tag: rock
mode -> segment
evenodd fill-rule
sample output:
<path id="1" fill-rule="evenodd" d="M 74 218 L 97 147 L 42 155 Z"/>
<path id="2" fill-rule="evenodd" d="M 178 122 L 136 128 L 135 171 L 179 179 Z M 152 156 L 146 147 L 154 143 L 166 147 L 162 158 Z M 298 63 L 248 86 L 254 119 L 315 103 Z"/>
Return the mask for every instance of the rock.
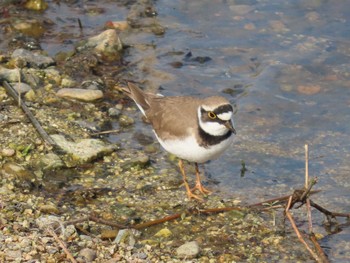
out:
<path id="1" fill-rule="evenodd" d="M 6 253 L 6 258 L 10 261 L 11 261 L 15 260 L 20 259 L 22 258 L 22 254 L 21 250 L 7 250 Z"/>
<path id="2" fill-rule="evenodd" d="M 35 176 L 26 169 L 23 167 L 14 163 L 7 163 L 3 165 L 3 170 L 9 178 L 18 179 L 21 181 L 25 181 L 30 182 L 35 179 Z"/>
<path id="3" fill-rule="evenodd" d="M 103 98 L 103 92 L 99 90 L 92 90 L 73 88 L 62 88 L 64 89 L 60 89 L 56 94 L 58 97 L 65 98 L 76 99 L 88 102 L 97 100 Z"/>
<path id="4" fill-rule="evenodd" d="M 126 115 L 121 115 L 119 118 L 119 123 L 122 127 L 126 127 L 131 125 L 134 124 L 135 120 L 134 122 L 134 119 Z"/>
<path id="5" fill-rule="evenodd" d="M 25 94 L 25 98 L 27 101 L 31 101 L 32 102 L 37 101 L 35 100 L 39 98 L 38 97 L 34 90 L 32 89 L 30 90 Z"/>
<path id="6" fill-rule="evenodd" d="M 18 69 L 9 69 L 2 67 L 0 67 L 0 79 L 5 80 L 7 80 L 9 82 L 18 82 L 20 76 L 22 79 L 22 75 L 20 70 Z"/>
<path id="7" fill-rule="evenodd" d="M 144 154 L 140 154 L 140 155 L 130 160 L 125 161 L 121 166 L 124 170 L 130 169 L 132 167 L 137 167 L 140 169 L 142 169 L 146 167 L 150 164 L 150 160 L 149 156 L 148 156 Z"/>
<path id="8" fill-rule="evenodd" d="M 105 229 L 107 230 L 102 230 L 101 235 L 101 239 L 115 239 L 118 234 L 119 230 L 115 229 Z"/>
<path id="9" fill-rule="evenodd" d="M 119 52 L 123 49 L 122 43 L 117 33 L 114 29 L 109 29 L 96 36 L 89 38 L 87 44 L 88 47 L 93 47 L 96 51 L 108 56 L 108 55 L 113 56 L 119 56 Z"/>
<path id="10" fill-rule="evenodd" d="M 302 94 L 309 95 L 313 95 L 319 93 L 321 90 L 321 86 L 317 84 L 310 84 L 308 85 L 299 85 L 297 88 L 298 92 Z"/>
<path id="11" fill-rule="evenodd" d="M 119 231 L 113 243 L 119 244 L 123 243 L 128 245 L 132 247 L 134 247 L 134 246 L 136 242 L 135 237 L 139 237 L 141 234 L 141 232 L 137 230 L 133 229 L 123 229 Z"/>
<path id="12" fill-rule="evenodd" d="M 60 212 L 58 208 L 53 204 L 44 204 L 40 206 L 39 209 L 42 213 L 51 214 L 59 214 Z"/>
<path id="13" fill-rule="evenodd" d="M 44 215 L 46 216 L 42 216 L 36 219 L 35 221 L 39 229 L 44 230 L 48 229 L 47 228 L 47 227 L 52 226 L 53 228 L 61 226 L 59 227 L 63 228 L 63 223 L 59 217 L 58 216 L 48 215 Z"/>
<path id="14" fill-rule="evenodd" d="M 95 260 L 97 256 L 97 255 L 96 251 L 89 248 L 85 248 L 83 249 L 79 252 L 79 256 L 85 259 L 87 263 L 88 262 L 91 262 Z"/>
<path id="15" fill-rule="evenodd" d="M 187 258 L 187 259 L 191 258 L 195 258 L 199 254 L 200 250 L 199 245 L 197 241 L 190 241 L 192 242 L 188 242 L 182 245 L 176 249 L 177 256 L 181 258 Z"/>
<path id="16" fill-rule="evenodd" d="M 166 238 L 172 235 L 172 233 L 168 228 L 164 228 L 160 230 L 155 234 L 155 237 L 159 237 Z"/>
<path id="17" fill-rule="evenodd" d="M 67 78 L 63 78 L 61 81 L 61 87 L 66 88 L 70 88 L 76 86 L 77 84 L 74 80 Z"/>
<path id="18" fill-rule="evenodd" d="M 48 5 L 44 0 L 28 0 L 25 5 L 26 8 L 32 10 L 38 11 L 42 11 L 47 9 Z"/>
<path id="19" fill-rule="evenodd" d="M 36 165 L 40 167 L 39 168 L 46 171 L 46 170 L 50 170 L 59 169 L 63 167 L 64 167 L 64 163 L 62 161 L 59 156 L 53 153 L 49 153 L 45 155 L 41 157 L 41 158 L 37 163 Z"/>
<path id="20" fill-rule="evenodd" d="M 106 27 L 109 28 L 118 29 L 119 31 L 123 31 L 129 28 L 129 23 L 128 25 L 127 21 L 107 21 L 105 24 Z"/>
<path id="21" fill-rule="evenodd" d="M 67 225 L 64 230 L 63 232 L 63 236 L 65 240 L 73 239 L 72 238 L 73 236 L 77 236 L 77 231 L 74 225 Z"/>
<path id="22" fill-rule="evenodd" d="M 63 135 L 56 134 L 51 136 L 52 139 L 65 151 L 70 154 L 73 159 L 74 160 L 80 163 L 84 163 L 89 162 L 102 156 L 110 153 L 116 149 L 116 145 L 107 145 L 102 141 L 98 139 L 82 139 L 77 142 L 67 141 Z"/>
<path id="23" fill-rule="evenodd" d="M 232 5 L 230 6 L 231 12 L 232 10 L 235 14 L 240 15 L 245 15 L 254 10 L 254 7 L 249 5 Z"/>
<path id="24" fill-rule="evenodd" d="M 15 82 L 17 83 L 10 83 L 12 86 L 17 92 L 17 93 L 22 94 L 26 93 L 31 90 L 31 86 L 25 83 L 21 83 Z"/>
<path id="25" fill-rule="evenodd" d="M 16 49 L 12 54 L 11 58 L 18 58 L 22 59 L 28 64 L 32 67 L 45 68 L 47 67 L 55 64 L 55 62 L 51 57 L 45 56 L 39 53 L 37 53 L 24 49 Z"/>
<path id="26" fill-rule="evenodd" d="M 14 155 L 15 154 L 15 150 L 10 148 L 6 148 L 2 149 L 2 153 L 1 151 L 2 156 L 6 157 L 10 157 Z"/>
<path id="27" fill-rule="evenodd" d="M 120 110 L 117 108 L 109 108 L 108 111 L 108 115 L 111 117 L 117 117 L 121 114 L 121 110 Z"/>

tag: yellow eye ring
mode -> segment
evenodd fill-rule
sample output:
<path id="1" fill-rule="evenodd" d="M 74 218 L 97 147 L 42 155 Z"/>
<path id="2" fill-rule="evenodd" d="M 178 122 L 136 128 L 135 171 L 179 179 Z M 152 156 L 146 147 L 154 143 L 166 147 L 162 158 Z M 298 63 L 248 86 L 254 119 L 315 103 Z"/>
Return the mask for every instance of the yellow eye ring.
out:
<path id="1" fill-rule="evenodd" d="M 214 112 L 210 111 L 208 113 L 208 117 L 211 119 L 215 119 L 217 116 Z"/>

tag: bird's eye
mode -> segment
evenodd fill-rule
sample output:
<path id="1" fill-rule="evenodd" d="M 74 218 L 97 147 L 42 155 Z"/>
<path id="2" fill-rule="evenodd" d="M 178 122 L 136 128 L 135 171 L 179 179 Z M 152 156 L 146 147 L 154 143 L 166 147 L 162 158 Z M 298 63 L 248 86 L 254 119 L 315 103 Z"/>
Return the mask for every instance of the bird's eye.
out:
<path id="1" fill-rule="evenodd" d="M 209 111 L 208 114 L 208 116 L 210 119 L 214 119 L 218 116 L 213 112 Z"/>

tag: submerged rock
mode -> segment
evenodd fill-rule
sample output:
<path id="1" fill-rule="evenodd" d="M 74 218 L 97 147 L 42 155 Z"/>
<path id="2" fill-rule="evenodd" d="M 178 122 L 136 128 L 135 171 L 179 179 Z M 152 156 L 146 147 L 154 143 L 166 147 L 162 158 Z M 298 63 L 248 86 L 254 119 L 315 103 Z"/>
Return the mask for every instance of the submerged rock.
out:
<path id="1" fill-rule="evenodd" d="M 123 46 L 121 41 L 117 33 L 114 29 L 109 29 L 96 36 L 89 38 L 87 44 L 88 47 L 92 47 L 98 52 L 103 54 L 107 56 L 115 57 L 119 57 L 119 52 L 122 50 Z"/>
<path id="2" fill-rule="evenodd" d="M 89 162 L 102 156 L 108 154 L 112 152 L 116 149 L 116 145 L 107 145 L 102 141 L 98 139 L 82 139 L 77 142 L 69 141 L 62 135 L 55 134 L 57 135 L 51 135 L 51 137 L 63 150 L 67 152 L 67 154 L 71 155 L 72 159 L 80 163 L 84 163 Z"/>
<path id="3" fill-rule="evenodd" d="M 16 49 L 12 54 L 12 58 L 16 59 L 17 58 L 24 60 L 29 66 L 34 67 L 45 68 L 54 64 L 55 64 L 55 61 L 50 57 L 24 49 Z"/>
<path id="4" fill-rule="evenodd" d="M 62 88 L 64 89 L 60 89 L 56 94 L 58 97 L 65 98 L 76 99 L 88 102 L 97 100 L 103 98 L 103 92 L 100 90 L 83 89 L 75 88 Z"/>

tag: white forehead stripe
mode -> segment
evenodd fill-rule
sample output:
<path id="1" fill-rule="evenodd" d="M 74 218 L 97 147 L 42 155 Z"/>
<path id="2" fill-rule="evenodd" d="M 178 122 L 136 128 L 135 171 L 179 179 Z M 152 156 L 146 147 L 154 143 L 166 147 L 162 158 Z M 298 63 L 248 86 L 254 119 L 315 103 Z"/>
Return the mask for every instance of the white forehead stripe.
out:
<path id="1" fill-rule="evenodd" d="M 232 116 L 232 112 L 223 112 L 225 113 L 221 113 L 217 115 L 219 119 L 226 121 L 230 120 Z"/>
<path id="2" fill-rule="evenodd" d="M 216 107 L 210 107 L 206 105 L 202 105 L 202 108 L 206 111 L 214 111 Z"/>

